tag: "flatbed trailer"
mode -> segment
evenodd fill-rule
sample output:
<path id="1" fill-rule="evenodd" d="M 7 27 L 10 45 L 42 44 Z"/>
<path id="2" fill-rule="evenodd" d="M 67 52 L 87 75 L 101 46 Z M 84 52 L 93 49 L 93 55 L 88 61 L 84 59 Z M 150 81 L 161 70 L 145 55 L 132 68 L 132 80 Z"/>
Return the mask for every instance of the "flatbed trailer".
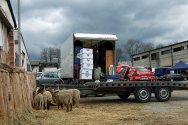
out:
<path id="1" fill-rule="evenodd" d="M 41 86 L 56 88 L 65 88 L 67 89 L 72 88 L 76 88 L 80 90 L 81 91 L 81 95 L 87 96 L 88 95 L 92 95 L 101 96 L 105 94 L 117 94 L 121 99 L 125 100 L 132 94 L 134 94 L 135 98 L 138 102 L 146 102 L 150 101 L 151 97 L 151 94 L 154 93 L 157 100 L 163 102 L 168 101 L 171 97 L 171 92 L 173 92 L 173 90 L 188 90 L 188 81 L 114 81 L 110 82 L 105 81 L 97 83 L 95 82 L 87 82 L 84 84 L 53 84 L 43 85 Z"/>
<path id="2" fill-rule="evenodd" d="M 115 81 L 111 82 L 99 82 L 101 83 L 90 82 L 86 83 L 87 86 L 91 89 L 92 89 L 98 93 L 112 93 L 117 94 L 120 98 L 124 100 L 128 98 L 131 95 L 129 94 L 134 94 L 135 98 L 138 102 L 146 102 L 150 101 L 151 97 L 151 94 L 154 93 L 157 100 L 162 102 L 167 101 L 171 98 L 171 92 L 173 92 L 173 90 L 188 90 L 188 81 L 147 81 Z"/>

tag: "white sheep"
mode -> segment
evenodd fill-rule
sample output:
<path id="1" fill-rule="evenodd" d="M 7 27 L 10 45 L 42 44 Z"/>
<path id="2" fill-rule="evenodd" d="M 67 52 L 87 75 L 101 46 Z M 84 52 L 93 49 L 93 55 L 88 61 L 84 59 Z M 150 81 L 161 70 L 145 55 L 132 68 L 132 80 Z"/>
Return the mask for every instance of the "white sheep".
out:
<path id="1" fill-rule="evenodd" d="M 67 108 L 67 112 L 70 111 L 72 111 L 72 107 L 73 103 L 72 100 L 72 96 L 69 92 L 65 91 L 61 91 L 57 93 L 56 96 L 56 102 L 59 110 L 60 105 L 63 110 L 63 106 L 64 104 Z"/>
<path id="2" fill-rule="evenodd" d="M 57 89 L 59 90 L 54 90 L 53 94 L 54 93 L 61 92 L 66 92 L 70 93 L 70 94 L 72 97 L 72 101 L 74 106 L 77 107 L 79 106 L 80 96 L 80 91 L 77 89 L 66 89 L 68 90 L 65 89 L 61 90 Z"/>
<path id="3" fill-rule="evenodd" d="M 69 91 L 73 91 L 73 104 L 75 107 L 79 107 L 80 95 L 80 91 L 77 89 L 69 89 Z"/>
<path id="4" fill-rule="evenodd" d="M 44 104 L 44 109 L 48 109 L 49 110 L 50 109 L 50 105 L 52 100 L 52 95 L 50 91 L 48 91 L 44 90 L 43 94 Z"/>
<path id="5" fill-rule="evenodd" d="M 44 102 L 43 99 L 43 95 L 40 93 L 38 93 L 34 98 L 34 105 L 33 106 L 37 108 L 35 109 L 43 109 Z"/>

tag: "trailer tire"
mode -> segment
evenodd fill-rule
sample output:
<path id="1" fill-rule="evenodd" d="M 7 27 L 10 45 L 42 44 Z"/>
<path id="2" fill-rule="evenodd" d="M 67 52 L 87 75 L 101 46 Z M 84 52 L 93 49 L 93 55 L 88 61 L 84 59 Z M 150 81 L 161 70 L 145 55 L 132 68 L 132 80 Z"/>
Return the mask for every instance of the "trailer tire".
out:
<path id="1" fill-rule="evenodd" d="M 155 95 L 156 99 L 161 102 L 163 102 L 168 101 L 171 97 L 171 91 L 169 87 L 159 87 L 161 88 L 157 88 Z"/>
<path id="2" fill-rule="evenodd" d="M 130 95 L 130 93 L 118 93 L 118 95 L 117 93 L 118 97 L 124 100 L 126 100 Z"/>
<path id="3" fill-rule="evenodd" d="M 149 101 L 150 101 L 151 97 L 151 90 L 147 87 L 140 87 L 136 89 L 134 94 L 135 96 L 135 98 L 138 102 L 145 103 Z"/>
<path id="4" fill-rule="evenodd" d="M 106 94 L 101 94 L 103 93 L 99 94 L 95 94 L 96 97 L 102 97 Z"/>
<path id="5" fill-rule="evenodd" d="M 88 94 L 81 94 L 80 97 L 88 97 Z"/>

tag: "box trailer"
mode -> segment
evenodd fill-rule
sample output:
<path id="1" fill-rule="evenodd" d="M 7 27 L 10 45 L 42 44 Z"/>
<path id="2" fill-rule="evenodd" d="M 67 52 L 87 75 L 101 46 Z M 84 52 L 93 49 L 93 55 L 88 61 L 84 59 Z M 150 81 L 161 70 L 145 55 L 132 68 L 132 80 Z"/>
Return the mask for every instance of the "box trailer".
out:
<path id="1" fill-rule="evenodd" d="M 93 71 L 99 67 L 100 67 L 102 72 L 107 76 L 110 72 L 111 65 L 115 65 L 115 51 L 117 39 L 116 35 L 104 34 L 92 34 L 74 33 L 64 42 L 61 48 L 61 77 L 63 81 L 68 81 L 68 84 L 65 82 L 62 84 L 46 84 L 41 86 L 56 88 L 76 88 L 80 90 L 82 95 L 94 95 L 99 96 L 110 93 L 113 94 L 117 94 L 120 98 L 124 100 L 128 98 L 130 94 L 134 94 L 135 98 L 139 102 L 146 102 L 150 101 L 152 94 L 155 94 L 156 99 L 161 102 L 168 101 L 171 97 L 171 92 L 174 90 L 188 90 L 188 81 L 128 81 L 122 80 L 124 81 L 118 80 L 110 81 L 108 77 L 105 78 L 103 82 L 101 79 L 97 83 L 93 77 Z M 86 76 L 79 74 L 87 74 Z M 83 83 L 85 84 L 78 84 Z"/>
<path id="2" fill-rule="evenodd" d="M 99 67 L 101 68 L 101 72 L 105 75 L 109 74 L 109 69 L 110 65 L 115 65 L 115 52 L 116 44 L 117 40 L 118 40 L 116 35 L 108 34 L 94 34 L 78 33 L 74 33 L 70 35 L 70 37 L 62 44 L 61 49 L 61 65 L 60 63 L 61 71 L 61 78 L 64 80 L 71 80 L 75 79 L 79 81 L 80 80 L 93 80 L 94 70 L 98 68 Z"/>

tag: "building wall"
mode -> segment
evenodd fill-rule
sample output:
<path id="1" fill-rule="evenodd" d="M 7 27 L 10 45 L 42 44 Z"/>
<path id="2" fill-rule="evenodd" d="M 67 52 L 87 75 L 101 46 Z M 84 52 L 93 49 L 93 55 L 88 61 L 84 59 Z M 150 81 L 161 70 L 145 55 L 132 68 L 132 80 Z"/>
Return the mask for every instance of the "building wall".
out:
<path id="1" fill-rule="evenodd" d="M 183 62 L 188 63 L 188 41 L 184 41 L 179 43 L 157 49 L 149 51 L 134 55 L 133 58 L 133 65 L 136 66 L 136 65 L 143 66 L 148 67 L 146 66 L 157 67 L 161 67 L 172 66 L 176 64 L 180 60 L 185 61 Z M 149 54 L 150 55 L 146 58 L 144 59 L 141 57 L 147 54 Z M 152 54 L 156 54 L 157 55 L 155 59 L 152 59 Z"/>
<path id="2" fill-rule="evenodd" d="M 10 10 L 8 6 L 7 0 L 0 0 L 0 11 L 2 11 L 11 25 L 14 26 L 14 22 L 12 18 L 12 16 Z"/>
<path id="3" fill-rule="evenodd" d="M 25 45 L 24 40 L 21 34 L 21 40 L 20 38 L 21 42 L 21 65 L 25 70 L 26 71 L 32 71 L 31 66 L 31 64 L 27 50 Z M 19 51 L 17 38 L 18 36 L 17 37 L 18 33 L 18 32 L 16 29 L 14 32 L 14 37 L 15 45 L 14 49 L 15 53 L 14 58 L 16 67 L 17 66 L 19 66 L 19 58 L 18 60 L 19 56 L 18 58 L 19 53 L 18 49 Z"/>
<path id="4" fill-rule="evenodd" d="M 12 59 L 13 53 L 12 49 L 13 45 L 12 34 L 13 32 L 14 22 L 12 18 L 11 11 L 10 13 L 10 9 L 6 0 L 0 0 L 0 15 L 1 13 L 0 20 L 0 63 L 9 64 L 7 65 L 12 65 L 12 63 L 13 63 L 11 59 Z"/>

